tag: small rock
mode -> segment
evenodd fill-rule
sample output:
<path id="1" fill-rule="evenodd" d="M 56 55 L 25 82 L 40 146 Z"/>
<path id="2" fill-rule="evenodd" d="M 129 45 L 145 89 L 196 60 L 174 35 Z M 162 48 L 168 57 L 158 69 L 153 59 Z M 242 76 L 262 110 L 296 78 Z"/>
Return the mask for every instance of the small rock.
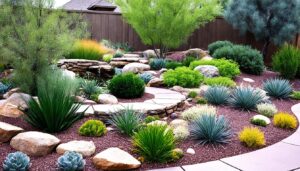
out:
<path id="1" fill-rule="evenodd" d="M 19 92 L 20 92 L 20 88 L 14 88 L 8 91 L 8 92 L 3 95 L 3 98 L 7 99 L 8 98 L 13 94 Z"/>
<path id="2" fill-rule="evenodd" d="M 150 87 L 160 87 L 164 85 L 163 80 L 164 79 L 158 78 L 154 78 L 152 79 L 151 79 L 147 85 Z"/>
<path id="3" fill-rule="evenodd" d="M 243 78 L 243 81 L 250 83 L 254 83 L 255 81 L 253 79 L 249 78 Z"/>
<path id="4" fill-rule="evenodd" d="M 23 93 L 16 93 L 12 94 L 8 99 L 7 97 L 7 103 L 17 106 L 25 110 L 26 109 L 28 108 L 27 103 L 30 101 L 31 97 L 30 95 Z"/>
<path id="5" fill-rule="evenodd" d="M 115 129 L 111 127 L 107 127 L 106 130 L 109 131 L 113 131 Z"/>
<path id="6" fill-rule="evenodd" d="M 187 102 L 192 102 L 193 100 L 193 98 L 189 98 L 188 97 Z"/>
<path id="7" fill-rule="evenodd" d="M 21 117 L 24 113 L 20 110 L 19 110 L 18 106 L 8 103 L 5 101 L 6 102 L 2 102 L 0 106 L 0 116 L 3 116 L 11 118 L 16 118 Z"/>
<path id="8" fill-rule="evenodd" d="M 81 154 L 85 157 L 88 157 L 94 154 L 96 149 L 95 144 L 94 145 L 93 141 L 69 141 L 71 142 L 61 144 L 56 148 L 56 152 L 59 154 L 63 154 L 67 151 L 72 151 L 77 152 Z"/>
<path id="9" fill-rule="evenodd" d="M 126 152 L 118 148 L 114 148 L 109 148 L 99 153 L 94 157 L 93 158 L 93 164 L 98 168 L 104 170 L 125 170 L 136 169 L 140 167 L 141 166 L 141 162 L 134 158 L 133 156 Z"/>
<path id="10" fill-rule="evenodd" d="M 98 97 L 98 102 L 101 104 L 116 104 L 118 103 L 118 99 L 114 96 L 109 94 L 100 94 Z"/>
<path id="11" fill-rule="evenodd" d="M 156 58 L 157 56 L 154 50 L 148 49 L 150 50 L 145 50 L 143 53 L 143 55 L 144 57 L 149 59 L 150 58 Z M 157 48 L 158 54 L 160 52 L 159 48 L 158 50 Z"/>
<path id="12" fill-rule="evenodd" d="M 167 125 L 167 122 L 166 121 L 156 120 L 157 121 L 153 121 L 147 124 L 148 125 L 163 125 L 161 126 Z"/>
<path id="13" fill-rule="evenodd" d="M 188 148 L 186 152 L 187 153 L 193 155 L 195 154 L 195 150 L 191 148 Z"/>
<path id="14" fill-rule="evenodd" d="M 137 74 L 135 73 L 140 73 L 144 71 L 150 70 L 150 65 L 139 63 L 131 63 L 126 65 L 125 65 L 123 69 L 122 70 L 123 73 L 131 72 Z"/>
<path id="15" fill-rule="evenodd" d="M 268 117 L 261 115 L 255 115 L 252 119 L 256 120 L 257 119 L 264 120 L 268 126 L 271 122 L 271 121 Z"/>
<path id="16" fill-rule="evenodd" d="M 43 156 L 48 154 L 52 152 L 55 147 L 60 143 L 60 140 L 54 136 L 50 134 L 39 132 L 32 131 L 28 132 L 20 133 L 19 134 L 12 138 L 10 144 L 13 149 L 20 151 L 32 156 Z"/>
<path id="17" fill-rule="evenodd" d="M 62 71 L 62 75 L 67 77 L 71 79 L 75 79 L 76 77 L 76 73 L 75 73 L 72 71 L 70 71 L 65 69 Z"/>
<path id="18" fill-rule="evenodd" d="M 194 49 L 190 49 L 186 51 L 185 52 L 185 56 L 194 56 L 198 58 L 201 58 L 208 55 L 209 54 L 205 51 L 201 49 L 197 48 L 192 48 Z"/>
<path id="19" fill-rule="evenodd" d="M 177 119 L 179 115 L 176 113 L 172 113 L 170 116 L 171 119 Z"/>
<path id="20" fill-rule="evenodd" d="M 219 76 L 219 69 L 217 67 L 209 65 L 202 65 L 198 66 L 193 70 L 198 71 L 201 73 L 206 77 L 210 78 Z"/>
<path id="21" fill-rule="evenodd" d="M 6 123 L 2 122 L 0 122 L 0 143 L 2 143 L 10 141 L 10 139 L 16 135 L 21 132 L 23 132 L 23 129 L 19 127 Z"/>

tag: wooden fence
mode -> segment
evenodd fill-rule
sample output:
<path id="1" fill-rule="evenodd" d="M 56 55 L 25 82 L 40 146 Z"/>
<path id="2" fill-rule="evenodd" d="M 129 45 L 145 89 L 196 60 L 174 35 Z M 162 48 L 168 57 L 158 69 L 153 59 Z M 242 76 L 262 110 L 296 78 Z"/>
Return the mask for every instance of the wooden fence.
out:
<path id="1" fill-rule="evenodd" d="M 69 11 L 74 12 L 81 13 L 88 21 L 92 39 L 100 40 L 103 39 L 107 39 L 113 42 L 127 42 L 136 50 L 140 51 L 149 48 L 142 43 L 139 37 L 136 33 L 127 23 L 123 21 L 121 14 L 117 13 L 107 12 L 85 11 Z M 207 24 L 203 27 L 199 29 L 194 32 L 186 43 L 179 48 L 174 50 L 185 50 L 189 48 L 198 48 L 207 49 L 207 46 L 211 43 L 218 40 L 227 40 L 231 41 L 235 43 L 247 44 L 251 46 L 260 50 L 263 46 L 263 43 L 256 41 L 254 37 L 250 32 L 245 35 L 241 35 L 238 30 L 232 28 L 223 18 L 219 17 L 214 21 Z M 266 63 L 270 63 L 272 54 L 278 49 L 273 45 L 271 45 Z M 298 34 L 296 38 L 292 43 L 299 47 L 300 47 L 300 37 Z"/>

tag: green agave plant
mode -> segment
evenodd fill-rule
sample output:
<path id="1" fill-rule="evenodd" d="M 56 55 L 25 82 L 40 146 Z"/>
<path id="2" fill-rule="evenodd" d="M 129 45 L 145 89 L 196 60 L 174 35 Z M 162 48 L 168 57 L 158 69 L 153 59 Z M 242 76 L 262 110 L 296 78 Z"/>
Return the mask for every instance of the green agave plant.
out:
<path id="1" fill-rule="evenodd" d="M 232 137 L 232 132 L 230 128 L 228 120 L 224 118 L 224 116 L 209 115 L 207 114 L 208 115 L 203 115 L 193 122 L 192 122 L 190 130 L 191 137 L 196 140 L 199 144 L 225 144 L 229 142 L 231 137 Z"/>
<path id="2" fill-rule="evenodd" d="M 269 79 L 263 83 L 263 89 L 267 92 L 267 96 L 268 95 L 275 98 L 280 99 L 284 99 L 289 98 L 293 91 L 293 89 L 289 81 L 288 80 L 280 79 Z"/>
<path id="3" fill-rule="evenodd" d="M 229 89 L 227 87 L 221 86 L 212 86 L 214 87 L 210 87 L 204 94 L 204 98 L 208 101 L 208 103 L 216 105 L 222 105 L 227 104 L 228 100 L 230 96 Z"/>
<path id="4" fill-rule="evenodd" d="M 6 158 L 3 164 L 3 171 L 28 171 L 30 166 L 30 158 L 25 154 L 21 152 L 17 152 L 13 153 L 10 153 Z"/>
<path id="5" fill-rule="evenodd" d="M 256 109 L 256 106 L 264 101 L 264 96 L 259 91 L 254 88 L 250 87 L 237 87 L 233 92 L 229 101 L 232 106 L 236 108 L 240 108 L 244 110 L 251 110 Z"/>

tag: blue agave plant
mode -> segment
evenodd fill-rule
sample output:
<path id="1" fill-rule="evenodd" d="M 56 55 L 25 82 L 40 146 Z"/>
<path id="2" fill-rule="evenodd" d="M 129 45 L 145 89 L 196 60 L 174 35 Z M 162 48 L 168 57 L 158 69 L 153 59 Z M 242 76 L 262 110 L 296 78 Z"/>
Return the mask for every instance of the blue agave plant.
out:
<path id="1" fill-rule="evenodd" d="M 85 163 L 86 163 L 81 154 L 80 154 L 76 152 L 64 152 L 66 153 L 62 156 L 58 158 L 57 164 L 59 168 L 59 170 L 64 171 L 82 171 L 84 169 Z"/>
<path id="2" fill-rule="evenodd" d="M 3 164 L 3 171 L 25 171 L 29 170 L 30 164 L 30 158 L 25 154 L 21 152 L 16 152 L 14 153 L 10 153 L 6 158 Z"/>
<path id="3" fill-rule="evenodd" d="M 288 80 L 280 79 L 271 79 L 264 82 L 263 87 L 263 88 L 267 93 L 267 95 L 271 96 L 278 99 L 284 99 L 289 98 L 289 97 L 293 91 L 293 89 L 289 81 Z"/>
<path id="4" fill-rule="evenodd" d="M 152 60 L 151 59 L 150 66 L 152 70 L 159 70 L 166 67 L 166 60 L 165 59 L 157 58 Z"/>
<path id="5" fill-rule="evenodd" d="M 214 87 L 210 87 L 205 93 L 204 96 L 207 101 L 211 104 L 216 105 L 223 105 L 227 103 L 230 96 L 230 93 L 228 88 L 223 86 L 212 86 Z"/>
<path id="6" fill-rule="evenodd" d="M 3 94 L 7 92 L 10 88 L 11 87 L 0 82 L 0 94 Z"/>
<path id="7" fill-rule="evenodd" d="M 154 77 L 149 73 L 143 73 L 139 75 L 141 76 L 140 77 L 145 83 L 146 84 Z"/>

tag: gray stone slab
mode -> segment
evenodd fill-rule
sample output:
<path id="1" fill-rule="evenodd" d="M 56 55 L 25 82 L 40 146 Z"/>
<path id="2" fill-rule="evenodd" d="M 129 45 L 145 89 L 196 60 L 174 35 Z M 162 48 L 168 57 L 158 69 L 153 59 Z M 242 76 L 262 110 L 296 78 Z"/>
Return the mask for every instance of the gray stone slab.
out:
<path id="1" fill-rule="evenodd" d="M 95 114 L 94 113 L 94 111 L 91 105 L 82 105 L 76 112 L 76 113 L 80 113 L 84 112 L 84 113 L 86 116 L 91 115 Z"/>
<path id="2" fill-rule="evenodd" d="M 185 171 L 180 167 L 172 167 L 170 168 L 164 168 L 160 169 L 148 170 L 149 171 Z"/>
<path id="3" fill-rule="evenodd" d="M 158 88 L 152 87 L 146 87 L 145 89 L 145 93 L 156 94 L 177 94 L 181 95 L 180 93 L 167 89 Z"/>
<path id="4" fill-rule="evenodd" d="M 185 100 L 186 99 L 184 95 L 178 94 L 155 94 L 155 99 L 172 99 Z"/>
<path id="5" fill-rule="evenodd" d="M 299 157 L 300 151 L 300 147 L 298 146 L 288 144 L 281 142 L 278 143 L 260 150 L 232 157 L 220 159 L 224 162 L 227 163 L 232 166 L 240 169 L 244 171 L 261 171 L 259 170 L 268 171 L 283 171 L 292 170 L 300 167 L 300 161 Z"/>
<path id="6" fill-rule="evenodd" d="M 212 162 L 203 163 L 192 165 L 182 166 L 185 171 L 239 171 L 239 170 L 228 165 L 220 161 L 210 161 Z"/>

